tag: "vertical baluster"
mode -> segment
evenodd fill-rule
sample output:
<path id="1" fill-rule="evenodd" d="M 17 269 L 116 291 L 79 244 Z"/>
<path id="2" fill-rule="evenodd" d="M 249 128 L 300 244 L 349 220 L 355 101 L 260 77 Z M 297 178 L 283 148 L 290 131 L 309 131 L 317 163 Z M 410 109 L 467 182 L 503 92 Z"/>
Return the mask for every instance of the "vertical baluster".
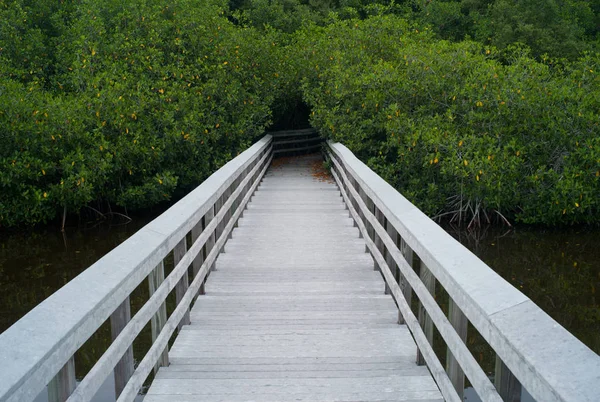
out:
<path id="1" fill-rule="evenodd" d="M 373 226 L 373 231 L 374 241 L 377 248 L 385 258 L 386 252 L 384 244 L 382 239 L 377 233 Z M 373 206 L 376 220 L 380 224 L 385 228 L 385 217 L 381 211 L 375 206 Z M 390 289 L 386 281 L 385 288 L 385 294 L 390 294 Z M 381 267 L 377 266 L 379 265 L 375 263 L 377 270 L 381 271 Z"/>
<path id="2" fill-rule="evenodd" d="M 362 213 L 359 207 L 358 206 L 358 202 L 354 197 L 353 199 L 352 193 L 348 193 L 348 198 L 349 196 L 352 200 L 352 205 L 357 213 L 358 217 L 358 219 L 362 219 Z M 358 194 L 359 198 L 360 196 L 360 188 L 358 188 L 358 181 L 354 180 L 351 176 L 349 176 L 347 171 L 346 170 L 346 174 L 350 179 L 350 185 L 355 189 Z M 358 237 L 362 238 L 363 236 L 362 232 L 359 229 L 358 233 Z M 354 221 L 354 226 L 358 228 L 358 223 Z"/>
<path id="3" fill-rule="evenodd" d="M 76 387 L 75 366 L 74 357 L 71 357 L 69 360 L 50 382 L 47 388 L 49 402 L 65 402 L 71 394 L 72 394 Z"/>
<path id="4" fill-rule="evenodd" d="M 367 233 L 367 237 L 376 243 L 373 225 L 370 223 L 366 217 L 367 213 L 363 213 L 361 217 L 362 217 Z M 374 213 L 374 205 L 372 201 L 361 188 L 360 195 L 362 199 L 366 206 L 366 209 L 376 217 Z M 379 271 L 380 269 L 379 265 L 376 263 L 373 257 L 374 262 L 373 267 L 375 271 Z M 365 244 L 365 252 L 369 252 L 368 248 Z"/>
<path id="5" fill-rule="evenodd" d="M 351 193 L 349 189 L 351 185 L 351 180 L 353 179 L 348 178 L 348 180 L 344 181 L 340 173 L 338 171 L 338 176 L 344 185 L 345 192 L 347 196 L 349 201 L 348 210 L 348 217 L 352 219 L 353 221 L 353 226 L 355 227 L 357 226 L 350 211 L 350 205 L 353 205 L 352 197 Z M 342 167 L 341 171 L 345 171 Z M 360 236 L 360 231 L 359 233 L 359 238 Z"/>
<path id="6" fill-rule="evenodd" d="M 520 402 L 521 400 L 522 387 L 518 379 L 513 374 L 500 358 L 499 356 L 496 356 L 495 373 L 495 385 L 498 392 L 505 402 Z"/>
<path id="7" fill-rule="evenodd" d="M 398 281 L 398 267 L 393 258 L 389 250 L 386 247 L 386 251 L 385 255 L 387 264 L 390 270 L 396 281 Z M 382 215 L 387 234 L 391 239 L 395 246 L 398 240 L 398 233 L 389 221 Z M 390 292 L 389 286 L 386 283 L 386 294 L 389 294 Z M 399 312 L 400 316 L 402 314 Z"/>
<path id="8" fill-rule="evenodd" d="M 205 244 L 205 256 L 208 256 L 215 244 L 216 240 L 216 227 L 208 238 Z M 204 220 L 205 218 L 205 228 L 209 225 L 214 218 L 215 214 L 215 206 L 211 206 L 205 215 Z M 209 272 L 214 270 L 216 265 L 214 262 L 210 267 Z M 208 272 L 207 275 L 208 278 Z"/>
<path id="9" fill-rule="evenodd" d="M 151 320 L 151 327 L 152 343 L 154 343 L 162 330 L 167 320 L 166 302 L 163 302 L 154 315 Z M 154 294 L 165 278 L 164 271 L 164 263 L 161 261 L 153 271 L 148 275 L 149 291 L 150 297 Z M 168 352 L 168 348 L 165 348 L 158 360 L 154 370 L 156 374 L 160 366 L 169 366 Z"/>
<path id="10" fill-rule="evenodd" d="M 202 247 L 193 261 L 192 266 L 193 278 L 196 278 L 202 265 L 204 261 L 204 251 Z M 192 245 L 193 245 L 201 234 L 204 228 L 204 216 L 192 229 L 191 233 Z M 204 282 L 200 288 L 198 294 L 204 294 L 203 290 Z"/>
<path id="11" fill-rule="evenodd" d="M 419 263 L 418 257 L 416 259 L 412 250 L 404 240 L 405 239 L 400 238 L 400 250 L 408 264 L 414 269 Z M 399 284 L 405 299 L 409 306 L 411 306 L 412 296 L 412 289 L 410 285 L 401 272 L 399 272 L 398 276 Z M 399 314 L 398 324 L 405 324 L 404 318 Z"/>
<path id="12" fill-rule="evenodd" d="M 215 234 L 215 241 L 218 241 L 222 233 L 223 229 L 223 226 L 224 216 L 218 223 L 216 227 Z M 217 200 L 215 203 L 215 215 L 219 214 L 223 204 L 224 195 L 221 195 Z"/>
<path id="13" fill-rule="evenodd" d="M 424 332 L 429 344 L 433 346 L 433 323 L 423 304 L 419 301 L 418 320 Z M 421 260 L 420 262 L 420 278 L 430 294 L 435 295 L 435 278 L 431 272 Z M 417 352 L 417 365 L 425 365 L 425 361 L 419 349 Z"/>
<path id="14" fill-rule="evenodd" d="M 232 215 L 237 209 L 239 207 L 241 198 L 244 197 L 245 193 L 242 188 L 242 190 L 238 196 L 237 196 L 232 205 Z M 244 170 L 236 180 L 235 182 L 235 186 L 233 188 L 234 191 L 237 190 L 241 183 L 244 177 L 246 177 L 246 170 Z M 233 229 L 237 228 L 238 226 L 238 221 L 236 221 L 233 226 L 233 228 L 231 232 L 230 233 L 229 237 L 231 240 L 233 233 Z"/>
<path id="15" fill-rule="evenodd" d="M 232 213 L 232 206 L 229 206 L 226 211 L 224 224 L 223 226 L 223 230 L 227 224 L 229 224 L 233 214 Z M 231 196 L 233 192 L 233 187 L 231 186 L 226 190 L 225 195 L 226 193 L 226 199 L 225 197 L 224 202 L 228 201 Z M 231 232 L 227 234 L 227 238 L 230 239 L 231 237 Z M 223 247 L 223 251 L 225 250 Z"/>
<path id="16" fill-rule="evenodd" d="M 117 364 L 114 369 L 115 391 L 117 398 L 121 393 L 134 371 L 134 365 L 133 350 L 131 345 Z M 128 296 L 123 302 L 113 313 L 110 318 L 112 340 L 113 342 L 130 320 L 131 316 L 130 300 Z"/>
<path id="17" fill-rule="evenodd" d="M 451 352 L 449 348 L 447 348 L 446 370 L 451 381 L 461 399 L 463 399 L 464 387 L 464 373 L 459 364 Z M 467 318 L 451 298 L 449 298 L 449 310 L 448 317 L 450 322 L 455 329 L 457 333 L 464 342 L 466 342 L 467 336 L 468 321 Z"/>
<path id="18" fill-rule="evenodd" d="M 189 284 L 189 278 L 187 268 L 182 277 L 175 287 L 176 295 L 176 305 L 178 305 L 184 296 L 188 288 Z M 177 245 L 174 250 L 174 267 L 178 264 L 186 253 L 187 251 L 187 246 L 185 236 Z M 190 318 L 189 305 L 187 310 L 182 319 L 178 325 L 178 330 L 181 330 L 181 327 L 190 323 Z"/>

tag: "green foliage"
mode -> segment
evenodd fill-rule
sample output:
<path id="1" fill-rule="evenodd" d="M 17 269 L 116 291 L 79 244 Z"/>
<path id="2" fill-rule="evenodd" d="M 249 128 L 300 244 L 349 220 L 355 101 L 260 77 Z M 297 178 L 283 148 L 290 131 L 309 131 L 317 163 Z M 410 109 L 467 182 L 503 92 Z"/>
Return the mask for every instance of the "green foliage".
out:
<path id="1" fill-rule="evenodd" d="M 258 138 L 271 121 L 282 122 L 307 103 L 312 110 L 311 123 L 326 135 L 342 142 L 429 214 L 481 221 L 506 218 L 549 225 L 598 221 L 600 163 L 598 54 L 579 52 L 597 46 L 599 3 L 574 0 L 539 0 L 514 4 L 501 0 L 362 1 L 272 0 L 176 0 L 167 4 L 155 0 L 35 2 L 28 0 L 11 0 L 0 5 L 0 227 L 51 221 L 65 211 L 75 212 L 95 201 L 128 208 L 145 208 L 184 194 Z"/>
<path id="2" fill-rule="evenodd" d="M 589 55 L 572 64 L 562 65 L 536 62 L 525 52 L 515 50 L 510 65 L 503 65 L 494 59 L 494 48 L 486 48 L 475 42 L 452 43 L 436 40 L 430 33 L 394 16 L 335 23 L 320 32 L 304 32 L 305 49 L 320 49 L 315 53 L 308 52 L 310 68 L 303 85 L 305 99 L 313 109 L 312 124 L 326 135 L 347 145 L 383 177 L 430 215 L 469 219 L 474 223 L 507 218 L 529 223 L 555 224 L 597 222 L 600 208 L 600 148 L 598 140 L 599 113 L 597 107 L 600 80 L 597 74 L 600 57 Z"/>
<path id="3" fill-rule="evenodd" d="M 9 50 L 1 55 L 10 62 L 0 67 L 0 131 L 8 136 L 0 146 L 1 183 L 0 194 L 0 225 L 9 226 L 48 221 L 66 209 L 74 212 L 92 201 L 101 200 L 132 209 L 147 207 L 187 191 L 254 141 L 270 122 L 272 104 L 287 90 L 285 63 L 272 63 L 283 56 L 276 34 L 233 25 L 225 16 L 222 1 L 177 0 L 166 5 L 154 0 L 118 1 L 82 1 L 73 10 L 67 24 L 54 39 L 47 37 L 39 26 L 22 27 L 22 22 L 31 18 L 26 6 L 3 9 L 4 15 L 13 15 L 3 22 L 0 46 Z M 51 56 L 43 43 L 57 43 Z M 49 18 L 54 21 L 64 10 L 59 10 Z M 31 49 L 21 44 L 31 43 Z"/>

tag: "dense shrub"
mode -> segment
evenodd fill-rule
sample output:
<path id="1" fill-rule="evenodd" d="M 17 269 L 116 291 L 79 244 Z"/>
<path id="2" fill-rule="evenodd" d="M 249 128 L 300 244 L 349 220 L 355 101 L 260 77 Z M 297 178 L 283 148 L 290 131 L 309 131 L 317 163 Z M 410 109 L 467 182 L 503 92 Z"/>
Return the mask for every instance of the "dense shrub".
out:
<path id="1" fill-rule="evenodd" d="M 595 2 L 542 0 L 509 8 L 503 0 L 362 1 L 256 0 L 175 0 L 167 4 L 154 0 L 47 1 L 11 0 L 0 5 L 0 227 L 45 222 L 86 207 L 109 211 L 111 206 L 131 209 L 148 207 L 185 193 L 259 137 L 272 122 L 296 121 L 306 103 L 312 109 L 311 123 L 326 136 L 341 141 L 428 214 L 480 222 L 508 219 L 549 225 L 600 221 L 599 55 L 578 50 L 594 47 L 599 9 Z M 537 21 L 535 9 L 549 3 Z M 461 40 L 468 35 L 480 41 Z"/>
<path id="2" fill-rule="evenodd" d="M 598 96 L 600 81 L 597 74 L 600 61 L 598 56 L 589 55 L 571 64 L 559 65 L 537 62 L 521 49 L 514 49 L 509 64 L 501 64 L 493 58 L 495 50 L 473 42 L 452 43 L 433 39 L 430 33 L 394 16 L 386 16 L 360 21 L 348 21 L 302 33 L 305 49 L 319 49 L 306 52 L 312 71 L 304 80 L 304 96 L 313 109 L 312 124 L 327 136 L 347 145 L 381 175 L 431 216 L 447 216 L 477 222 L 509 219 L 523 222 L 548 224 L 597 222 L 600 208 L 600 157 Z"/>
<path id="3" fill-rule="evenodd" d="M 177 0 L 166 5 L 154 0 L 116 1 L 83 1 L 77 5 L 60 31 L 50 38 L 38 26 L 21 27 L 31 13 L 5 8 L 2 15 L 13 15 L 12 21 L 3 21 L 0 47 L 10 49 L 2 53 L 3 65 L 0 72 L 0 131 L 4 137 L 0 145 L 0 164 L 3 168 L 0 192 L 0 225 L 44 222 L 65 211 L 77 211 L 92 201 L 102 201 L 132 209 L 150 206 L 169 198 L 176 192 L 186 192 L 254 141 L 270 122 L 272 104 L 286 92 L 284 63 L 272 63 L 283 56 L 276 34 L 235 26 L 224 16 L 224 4 L 218 1 Z M 55 49 L 51 56 L 43 43 L 55 43 Z M 16 40 L 33 47 L 10 44 Z M 52 70 L 44 63 L 52 58 Z M 54 20 L 61 14 L 57 12 L 49 19 Z"/>

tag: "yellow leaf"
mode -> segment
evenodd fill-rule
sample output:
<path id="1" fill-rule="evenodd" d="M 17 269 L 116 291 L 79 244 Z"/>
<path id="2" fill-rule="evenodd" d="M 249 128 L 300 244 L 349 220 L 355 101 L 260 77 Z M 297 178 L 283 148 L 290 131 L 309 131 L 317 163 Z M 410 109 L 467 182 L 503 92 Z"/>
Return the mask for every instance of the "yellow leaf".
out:
<path id="1" fill-rule="evenodd" d="M 480 178 L 478 174 L 476 177 L 477 182 L 478 181 L 479 181 Z"/>
<path id="2" fill-rule="evenodd" d="M 575 201 L 575 205 L 578 209 L 579 205 L 577 202 L 576 203 Z"/>
<path id="3" fill-rule="evenodd" d="M 163 182 L 160 178 L 159 180 L 159 184 L 161 184 L 162 186 Z"/>
<path id="4" fill-rule="evenodd" d="M 465 166 L 468 166 L 468 160 L 465 159 L 463 162 Z"/>
<path id="5" fill-rule="evenodd" d="M 99 146 L 99 149 L 102 151 L 103 150 L 103 146 Z"/>
<path id="6" fill-rule="evenodd" d="M 437 161 L 439 161 L 437 157 L 432 161 L 436 164 L 439 162 Z"/>
<path id="7" fill-rule="evenodd" d="M 44 176 L 46 173 L 44 169 L 41 170 L 41 171 Z"/>
<path id="8" fill-rule="evenodd" d="M 221 125 L 217 123 L 215 126 L 215 128 L 219 128 L 220 126 Z"/>
<path id="9" fill-rule="evenodd" d="M 517 151 L 516 154 L 518 156 L 520 156 L 520 151 Z"/>
<path id="10" fill-rule="evenodd" d="M 96 53 L 96 52 L 93 48 L 91 53 L 93 57 Z"/>
<path id="11" fill-rule="evenodd" d="M 164 93 L 164 89 L 160 88 L 162 89 L 159 89 L 159 93 L 163 94 Z"/>
<path id="12" fill-rule="evenodd" d="M 43 194 L 44 199 L 45 198 L 47 198 L 47 194 L 45 191 Z"/>
<path id="13" fill-rule="evenodd" d="M 53 135 L 52 136 L 51 134 L 51 138 L 54 142 L 55 138 Z"/>
<path id="14" fill-rule="evenodd" d="M 576 262 L 574 262 L 573 265 L 573 267 L 577 267 L 578 263 Z"/>
<path id="15" fill-rule="evenodd" d="M 460 143 L 458 145 L 460 148 L 463 144 L 463 141 L 462 140 L 458 142 Z"/>

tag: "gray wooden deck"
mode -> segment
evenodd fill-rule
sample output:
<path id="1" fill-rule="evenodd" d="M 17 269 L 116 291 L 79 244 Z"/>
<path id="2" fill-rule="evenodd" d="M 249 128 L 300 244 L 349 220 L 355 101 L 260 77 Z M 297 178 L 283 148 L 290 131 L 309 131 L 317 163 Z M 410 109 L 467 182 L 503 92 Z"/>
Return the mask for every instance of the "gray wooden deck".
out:
<path id="1" fill-rule="evenodd" d="M 160 369 L 145 398 L 145 402 L 228 401 L 441 401 L 442 397 L 426 367 L 415 365 L 416 347 L 406 327 L 397 323 L 398 311 L 390 295 L 384 295 L 384 282 L 380 274 L 373 270 L 373 260 L 365 251 L 365 245 L 348 214 L 335 183 L 321 181 L 311 173 L 314 157 L 303 157 L 269 170 L 228 242 L 207 282 L 206 295 L 199 297 L 191 312 L 191 325 L 184 326 L 169 353 L 171 365 Z"/>

